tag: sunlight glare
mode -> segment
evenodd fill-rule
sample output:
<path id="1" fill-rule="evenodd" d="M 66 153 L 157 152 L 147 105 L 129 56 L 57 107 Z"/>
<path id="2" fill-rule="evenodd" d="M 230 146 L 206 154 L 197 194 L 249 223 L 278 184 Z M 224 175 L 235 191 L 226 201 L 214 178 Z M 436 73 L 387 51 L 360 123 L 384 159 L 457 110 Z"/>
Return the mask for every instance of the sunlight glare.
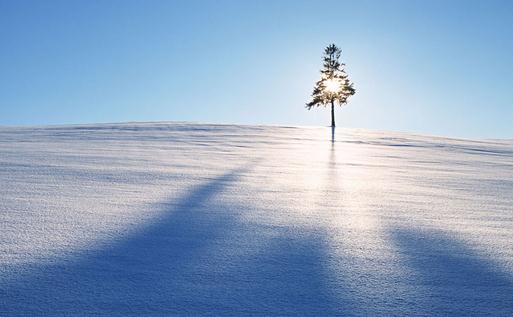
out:
<path id="1" fill-rule="evenodd" d="M 326 90 L 331 93 L 337 93 L 341 88 L 341 84 L 339 80 L 335 79 L 327 79 L 325 83 Z"/>

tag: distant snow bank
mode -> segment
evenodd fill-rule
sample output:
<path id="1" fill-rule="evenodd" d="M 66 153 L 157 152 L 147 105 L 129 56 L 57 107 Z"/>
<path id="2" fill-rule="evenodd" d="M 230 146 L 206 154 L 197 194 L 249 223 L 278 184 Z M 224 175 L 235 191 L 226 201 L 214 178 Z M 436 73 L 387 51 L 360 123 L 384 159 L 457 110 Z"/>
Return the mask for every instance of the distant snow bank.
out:
<path id="1" fill-rule="evenodd" d="M 210 315 L 448 315 L 513 315 L 513 140 L 470 140 L 337 128 L 333 140 L 331 128 L 216 125 L 160 122 L 29 127 L 0 127 L 0 315 Z"/>

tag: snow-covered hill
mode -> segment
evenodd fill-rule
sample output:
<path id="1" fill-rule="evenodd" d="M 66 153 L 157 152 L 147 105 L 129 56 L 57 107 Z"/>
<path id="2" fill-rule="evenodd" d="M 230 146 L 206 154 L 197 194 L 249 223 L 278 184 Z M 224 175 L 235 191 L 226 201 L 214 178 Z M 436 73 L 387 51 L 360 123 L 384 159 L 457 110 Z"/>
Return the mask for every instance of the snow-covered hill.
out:
<path id="1" fill-rule="evenodd" d="M 513 141 L 475 141 L 337 128 L 333 143 L 330 128 L 306 128 L 184 124 L 180 123 L 130 123 L 16 128 L 0 127 L 0 316 L 35 315 L 240 315 L 448 315 L 513 315 Z"/>

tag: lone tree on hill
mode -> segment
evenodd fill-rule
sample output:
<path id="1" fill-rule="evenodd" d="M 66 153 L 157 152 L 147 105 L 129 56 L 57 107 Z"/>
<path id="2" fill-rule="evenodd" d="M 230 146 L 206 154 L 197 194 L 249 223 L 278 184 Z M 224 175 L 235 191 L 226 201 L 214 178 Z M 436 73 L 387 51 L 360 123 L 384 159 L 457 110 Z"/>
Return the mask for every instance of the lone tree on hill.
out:
<path id="1" fill-rule="evenodd" d="M 347 98 L 355 94 L 355 90 L 347 75 L 344 70 L 345 63 L 338 62 L 342 51 L 334 44 L 325 47 L 323 61 L 323 68 L 321 71 L 321 79 L 316 82 L 312 95 L 312 100 L 306 104 L 309 111 L 313 106 L 324 106 L 331 105 L 331 125 L 334 129 L 335 125 L 334 109 L 336 101 L 341 106 L 347 103 Z"/>

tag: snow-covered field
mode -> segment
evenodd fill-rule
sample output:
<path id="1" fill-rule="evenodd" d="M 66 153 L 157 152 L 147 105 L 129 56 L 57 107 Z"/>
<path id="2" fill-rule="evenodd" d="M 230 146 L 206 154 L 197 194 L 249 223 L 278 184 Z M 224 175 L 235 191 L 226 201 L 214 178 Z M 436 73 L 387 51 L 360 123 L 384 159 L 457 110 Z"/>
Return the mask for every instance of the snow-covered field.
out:
<path id="1" fill-rule="evenodd" d="M 0 127 L 0 316 L 93 315 L 116 316 L 167 315 L 412 315 L 513 315 L 513 141 L 476 141 L 338 128 L 332 143 L 330 128 L 299 128 L 161 123 L 110 124 L 19 128 Z"/>

